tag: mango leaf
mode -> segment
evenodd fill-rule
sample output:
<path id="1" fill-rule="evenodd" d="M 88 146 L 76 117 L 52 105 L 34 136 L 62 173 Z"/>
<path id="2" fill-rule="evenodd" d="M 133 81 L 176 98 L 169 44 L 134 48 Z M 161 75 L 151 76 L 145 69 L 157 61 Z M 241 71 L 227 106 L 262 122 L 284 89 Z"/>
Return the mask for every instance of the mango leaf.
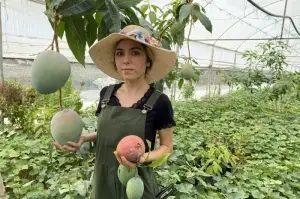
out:
<path id="1" fill-rule="evenodd" d="M 96 40 L 97 38 L 97 23 L 93 16 L 91 15 L 87 15 L 86 17 L 85 15 L 86 24 L 87 22 L 86 27 L 86 36 L 87 42 L 89 47 L 91 47 Z"/>
<path id="2" fill-rule="evenodd" d="M 85 66 L 85 56 L 86 38 L 84 24 L 84 19 L 80 16 L 73 16 L 71 17 L 64 17 L 65 24 L 66 38 L 69 46 L 73 54 L 78 61 L 78 62 L 84 66 Z"/>
<path id="3" fill-rule="evenodd" d="M 152 4 L 151 6 L 156 13 L 158 9 L 161 13 L 165 13 L 164 12 L 161 8 L 157 6 Z"/>
<path id="4" fill-rule="evenodd" d="M 108 27 L 105 21 L 106 20 L 102 20 L 100 25 L 98 29 L 98 40 L 100 40 L 110 34 Z"/>
<path id="5" fill-rule="evenodd" d="M 82 14 L 86 12 L 94 6 L 94 1 L 92 0 L 64 0 L 64 2 L 58 6 L 57 11 L 60 15 L 65 16 L 69 16 L 78 15 Z"/>
<path id="6" fill-rule="evenodd" d="M 206 29 L 208 31 L 211 33 L 212 33 L 212 24 L 208 17 L 203 13 L 202 13 L 200 9 L 200 5 L 196 3 L 193 6 L 194 15 L 197 16 L 197 17 L 201 23 Z"/>
<path id="7" fill-rule="evenodd" d="M 162 47 L 166 49 L 171 50 L 171 48 L 169 40 L 166 38 L 162 38 L 161 41 Z"/>
<path id="8" fill-rule="evenodd" d="M 54 10 L 59 9 L 59 7 L 67 0 L 52 0 L 54 1 L 48 0 L 46 3 L 46 5 L 49 9 Z"/>
<path id="9" fill-rule="evenodd" d="M 139 21 L 140 25 L 150 32 L 151 35 L 153 31 L 153 28 L 151 24 L 149 22 L 142 18 L 139 18 Z"/>
<path id="10" fill-rule="evenodd" d="M 174 43 L 176 43 L 180 45 L 181 46 L 183 45 L 184 39 L 184 31 L 185 27 L 183 23 L 178 22 L 174 22 L 176 23 L 173 23 L 170 29 L 170 32 L 173 39 L 174 39 Z"/>
<path id="11" fill-rule="evenodd" d="M 65 25 L 64 21 L 60 21 L 58 24 L 57 31 L 58 36 L 62 39 L 62 38 L 64 34 L 65 29 Z M 54 32 L 54 24 L 51 20 L 50 18 L 49 21 L 49 22 Z"/>
<path id="12" fill-rule="evenodd" d="M 103 17 L 103 13 L 99 12 L 96 12 L 95 19 L 97 23 L 97 27 L 99 27 L 102 21 Z"/>
<path id="13" fill-rule="evenodd" d="M 65 29 L 65 25 L 64 21 L 60 21 L 57 28 L 57 32 L 58 36 L 62 39 L 62 38 L 64 34 Z"/>
<path id="14" fill-rule="evenodd" d="M 192 8 L 193 5 L 191 4 L 187 4 L 183 5 L 180 9 L 179 14 L 179 21 L 181 21 L 181 22 L 185 19 L 191 14 Z"/>
<path id="15" fill-rule="evenodd" d="M 132 24 L 139 25 L 139 20 L 134 11 L 130 8 L 126 8 L 124 11 L 124 12 L 130 19 L 132 23 Z"/>
<path id="16" fill-rule="evenodd" d="M 94 10 L 96 12 L 100 11 L 101 12 L 105 11 L 105 6 L 106 8 L 105 4 L 105 0 L 95 0 L 95 5 L 94 3 L 93 9 L 90 10 Z"/>
<path id="17" fill-rule="evenodd" d="M 107 7 L 107 11 L 105 15 L 104 19 L 108 28 L 111 33 L 115 32 L 119 32 L 121 27 L 121 19 L 120 14 L 118 8 L 114 3 L 113 0 L 105 0 L 105 3 Z"/>
<path id="18" fill-rule="evenodd" d="M 175 19 L 178 20 L 179 20 L 179 14 L 182 6 L 188 4 L 186 3 L 182 3 L 177 7 L 175 9 L 175 14 L 174 12 L 175 16 Z"/>
<path id="19" fill-rule="evenodd" d="M 150 165 L 147 166 L 152 167 L 154 168 L 162 165 L 166 162 L 167 162 L 167 160 L 170 155 L 170 153 L 166 154 L 164 156 L 157 160 L 153 161 L 152 162 Z"/>
<path id="20" fill-rule="evenodd" d="M 146 13 L 147 9 L 149 8 L 148 4 L 143 4 L 145 5 L 140 6 L 140 11 L 144 13 Z"/>
<path id="21" fill-rule="evenodd" d="M 156 16 L 155 12 L 151 11 L 150 10 L 149 16 L 151 23 L 154 24 L 156 23 Z"/>
<path id="22" fill-rule="evenodd" d="M 115 0 L 113 1 L 115 5 L 121 9 L 129 8 L 134 6 L 140 3 L 142 0 Z"/>

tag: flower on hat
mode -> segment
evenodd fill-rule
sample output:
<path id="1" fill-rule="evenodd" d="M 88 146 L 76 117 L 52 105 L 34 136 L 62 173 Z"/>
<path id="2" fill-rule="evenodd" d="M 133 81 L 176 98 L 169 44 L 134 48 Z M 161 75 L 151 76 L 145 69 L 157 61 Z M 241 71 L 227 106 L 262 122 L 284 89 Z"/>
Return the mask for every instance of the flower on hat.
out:
<path id="1" fill-rule="evenodd" d="M 122 31 L 121 34 L 123 34 L 127 36 L 132 37 L 140 41 L 150 44 L 154 46 L 160 47 L 160 42 L 150 35 L 148 34 L 145 35 L 142 31 L 138 29 L 134 29 L 134 30 L 128 32 Z"/>

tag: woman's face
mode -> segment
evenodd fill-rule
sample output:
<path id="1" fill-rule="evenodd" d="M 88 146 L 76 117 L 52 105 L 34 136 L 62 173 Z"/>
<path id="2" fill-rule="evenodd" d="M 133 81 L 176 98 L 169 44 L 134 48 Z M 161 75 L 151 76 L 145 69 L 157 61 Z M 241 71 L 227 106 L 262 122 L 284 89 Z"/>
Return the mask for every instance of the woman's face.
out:
<path id="1" fill-rule="evenodd" d="M 115 52 L 115 62 L 117 70 L 124 80 L 134 80 L 142 78 L 145 78 L 146 66 L 147 56 L 144 47 L 139 43 L 135 41 L 131 40 L 127 39 L 129 40 L 121 40 L 116 47 Z"/>

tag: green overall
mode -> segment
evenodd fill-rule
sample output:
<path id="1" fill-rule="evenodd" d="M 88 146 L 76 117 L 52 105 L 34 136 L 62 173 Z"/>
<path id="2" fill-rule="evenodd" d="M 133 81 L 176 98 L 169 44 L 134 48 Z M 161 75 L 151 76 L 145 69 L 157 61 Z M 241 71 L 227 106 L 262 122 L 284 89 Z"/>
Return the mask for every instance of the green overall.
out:
<path id="1" fill-rule="evenodd" d="M 128 135 L 136 135 L 145 140 L 145 127 L 147 111 L 150 111 L 161 93 L 158 91 L 154 91 L 144 106 L 143 110 L 118 106 L 111 106 L 107 104 L 112 94 L 113 89 L 113 85 L 108 87 L 106 92 L 102 101 L 102 109 L 98 118 L 97 131 L 96 153 L 95 174 L 95 199 L 127 199 L 126 192 L 126 187 L 120 183 L 117 175 L 117 171 L 119 164 L 113 152 L 114 152 L 119 141 L 124 137 Z M 138 169 L 138 173 L 144 181 L 144 193 L 141 199 L 155 199 L 155 195 L 159 192 L 159 187 L 155 178 L 153 169 L 149 167 L 142 167 Z"/>

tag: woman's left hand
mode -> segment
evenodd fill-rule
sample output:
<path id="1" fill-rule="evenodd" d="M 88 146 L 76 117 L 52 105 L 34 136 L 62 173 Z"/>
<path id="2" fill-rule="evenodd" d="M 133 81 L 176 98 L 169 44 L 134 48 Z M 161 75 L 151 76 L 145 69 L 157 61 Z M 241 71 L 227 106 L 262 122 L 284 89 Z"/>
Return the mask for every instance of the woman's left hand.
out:
<path id="1" fill-rule="evenodd" d="M 119 163 L 125 166 L 127 166 L 131 168 L 136 168 L 137 164 L 138 163 L 131 162 L 127 160 L 124 156 L 119 156 L 115 150 L 114 154 Z M 146 153 L 143 155 L 142 155 L 139 161 L 140 165 L 141 164 L 145 162 L 145 157 Z"/>

